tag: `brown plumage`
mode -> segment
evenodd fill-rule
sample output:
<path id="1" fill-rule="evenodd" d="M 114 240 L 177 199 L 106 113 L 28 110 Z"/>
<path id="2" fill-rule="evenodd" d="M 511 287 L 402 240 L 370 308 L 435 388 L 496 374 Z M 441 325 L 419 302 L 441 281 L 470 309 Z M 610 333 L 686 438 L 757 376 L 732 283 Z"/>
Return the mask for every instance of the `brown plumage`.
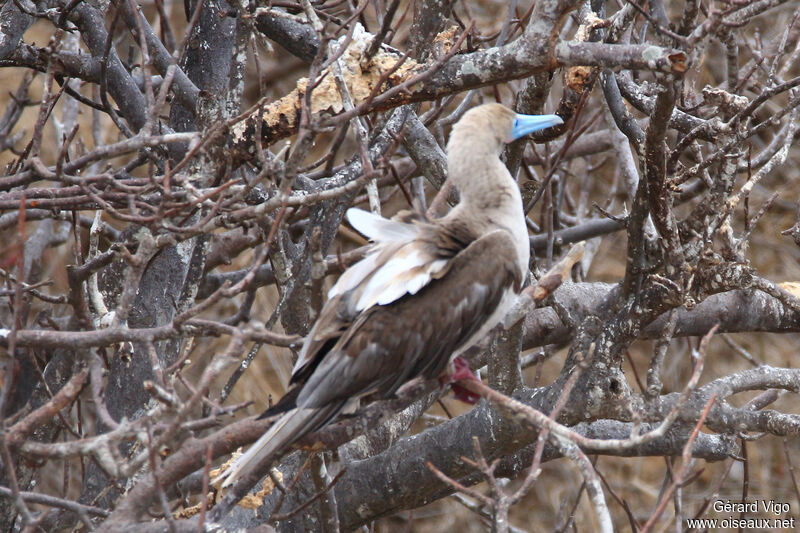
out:
<path id="1" fill-rule="evenodd" d="M 523 284 L 529 258 L 528 238 L 519 190 L 498 156 L 505 142 L 533 130 L 520 121 L 531 120 L 496 103 L 469 110 L 453 129 L 448 147 L 449 175 L 461 192 L 462 202 L 441 220 L 427 220 L 424 215 L 405 212 L 390 220 L 352 208 L 347 214 L 352 225 L 376 243 L 365 258 L 345 272 L 329 293 L 329 298 L 304 344 L 290 382 L 292 389 L 263 416 L 285 413 L 263 436 L 220 477 L 226 486 L 234 482 L 245 468 L 264 469 L 294 442 L 329 422 L 345 409 L 355 407 L 362 396 L 389 397 L 408 380 L 420 376 L 433 379 L 442 373 L 450 360 L 484 337 L 504 316 Z M 534 130 L 558 123 L 560 119 L 551 116 L 533 126 Z"/>

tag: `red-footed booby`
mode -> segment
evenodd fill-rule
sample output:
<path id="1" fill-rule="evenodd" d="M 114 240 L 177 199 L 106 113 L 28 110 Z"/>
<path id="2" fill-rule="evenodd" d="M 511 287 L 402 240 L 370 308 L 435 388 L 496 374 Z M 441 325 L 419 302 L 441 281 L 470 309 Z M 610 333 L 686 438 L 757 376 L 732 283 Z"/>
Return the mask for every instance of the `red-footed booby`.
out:
<path id="1" fill-rule="evenodd" d="M 233 484 L 246 469 L 264 468 L 296 441 L 320 428 L 346 410 L 353 410 L 362 396 L 388 397 L 414 377 L 438 378 L 450 361 L 485 336 L 506 315 L 527 276 L 530 253 L 529 240 L 519 188 L 498 156 L 505 144 L 538 130 L 563 123 L 557 115 L 520 115 L 499 104 L 488 104 L 469 110 L 452 130 L 447 147 L 449 177 L 462 195 L 460 203 L 441 219 L 430 220 L 420 213 L 402 212 L 391 220 L 357 209 L 348 209 L 347 218 L 353 227 L 375 243 L 367 255 L 343 273 L 328 294 L 328 300 L 303 345 L 289 383 L 294 387 L 261 417 L 285 413 L 249 450 L 238 458 L 214 483 L 224 478 L 223 487 Z"/>

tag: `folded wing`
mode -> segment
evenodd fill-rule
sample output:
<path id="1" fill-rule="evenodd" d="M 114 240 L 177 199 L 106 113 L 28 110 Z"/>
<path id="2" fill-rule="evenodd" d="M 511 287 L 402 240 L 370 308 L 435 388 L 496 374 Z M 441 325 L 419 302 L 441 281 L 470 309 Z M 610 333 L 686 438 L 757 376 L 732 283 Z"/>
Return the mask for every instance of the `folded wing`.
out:
<path id="1" fill-rule="evenodd" d="M 331 340 L 339 337 L 360 313 L 376 305 L 387 305 L 408 294 L 416 294 L 434 278 L 443 274 L 451 260 L 460 250 L 443 250 L 436 245 L 436 237 L 441 228 L 427 220 L 423 214 L 403 212 L 391 220 L 360 209 L 351 208 L 347 212 L 347 217 L 352 226 L 373 241 L 373 246 L 364 258 L 347 269 L 328 292 L 328 300 L 312 330 L 309 334 L 293 371 L 292 383 L 301 382 L 315 366 L 315 358 Z"/>
<path id="2" fill-rule="evenodd" d="M 453 354 L 476 341 L 475 335 L 492 327 L 501 319 L 510 296 L 519 290 L 522 280 L 512 239 L 506 231 L 498 230 L 475 240 L 446 262 L 443 275 L 431 276 L 428 282 L 413 294 L 409 291 L 387 304 L 374 305 L 354 315 L 347 317 L 347 294 L 337 295 L 338 301 L 330 301 L 315 327 L 316 333 L 326 332 L 315 339 L 309 339 L 305 365 L 297 368 L 293 379 L 302 389 L 297 392 L 294 405 L 306 408 L 319 407 L 346 399 L 376 393 L 382 396 L 389 396 L 408 380 L 419 375 L 434 377 L 440 374 Z M 373 278 L 368 278 L 363 282 L 368 284 Z"/>

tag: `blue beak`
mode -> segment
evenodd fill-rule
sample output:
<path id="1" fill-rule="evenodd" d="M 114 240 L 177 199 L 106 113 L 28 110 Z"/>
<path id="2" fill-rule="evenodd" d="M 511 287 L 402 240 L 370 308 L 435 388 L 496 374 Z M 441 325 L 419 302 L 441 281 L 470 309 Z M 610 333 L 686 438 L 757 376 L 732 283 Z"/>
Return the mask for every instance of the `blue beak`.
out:
<path id="1" fill-rule="evenodd" d="M 533 132 L 557 125 L 563 124 L 563 120 L 558 115 L 532 115 L 516 114 L 514 124 L 511 135 L 511 140 L 515 140 L 520 138 Z"/>

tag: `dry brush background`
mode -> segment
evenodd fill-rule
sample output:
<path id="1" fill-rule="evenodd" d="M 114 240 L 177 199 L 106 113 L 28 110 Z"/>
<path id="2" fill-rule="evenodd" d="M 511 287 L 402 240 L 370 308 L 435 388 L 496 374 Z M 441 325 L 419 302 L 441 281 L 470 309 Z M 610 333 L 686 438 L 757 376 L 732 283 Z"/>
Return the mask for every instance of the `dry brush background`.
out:
<path id="1" fill-rule="evenodd" d="M 203 527 L 298 530 L 516 531 L 682 530 L 688 517 L 723 517 L 709 506 L 714 500 L 776 500 L 800 519 L 800 492 L 794 468 L 800 461 L 797 353 L 800 311 L 793 280 L 800 280 L 797 149 L 800 75 L 800 4 L 795 0 L 635 0 L 391 1 L 256 2 L 115 0 L 110 2 L 6 0 L 0 9 L 0 279 L 0 530 L 196 531 Z M 307 332 L 333 278 L 362 253 L 366 241 L 341 221 L 351 204 L 390 215 L 416 201 L 440 215 L 458 196 L 445 184 L 444 149 L 450 127 L 471 105 L 498 100 L 524 113 L 558 112 L 566 126 L 509 147 L 504 156 L 527 200 L 533 248 L 532 286 L 579 241 L 586 240 L 581 257 L 559 288 L 520 311 L 524 318 L 471 353 L 472 368 L 483 368 L 485 401 L 473 408 L 458 403 L 435 383 L 421 383 L 307 440 L 325 452 L 293 452 L 241 505 L 230 509 L 208 486 L 209 472 L 238 447 L 254 441 L 270 423 L 251 418 L 284 392 L 300 337 Z"/>

